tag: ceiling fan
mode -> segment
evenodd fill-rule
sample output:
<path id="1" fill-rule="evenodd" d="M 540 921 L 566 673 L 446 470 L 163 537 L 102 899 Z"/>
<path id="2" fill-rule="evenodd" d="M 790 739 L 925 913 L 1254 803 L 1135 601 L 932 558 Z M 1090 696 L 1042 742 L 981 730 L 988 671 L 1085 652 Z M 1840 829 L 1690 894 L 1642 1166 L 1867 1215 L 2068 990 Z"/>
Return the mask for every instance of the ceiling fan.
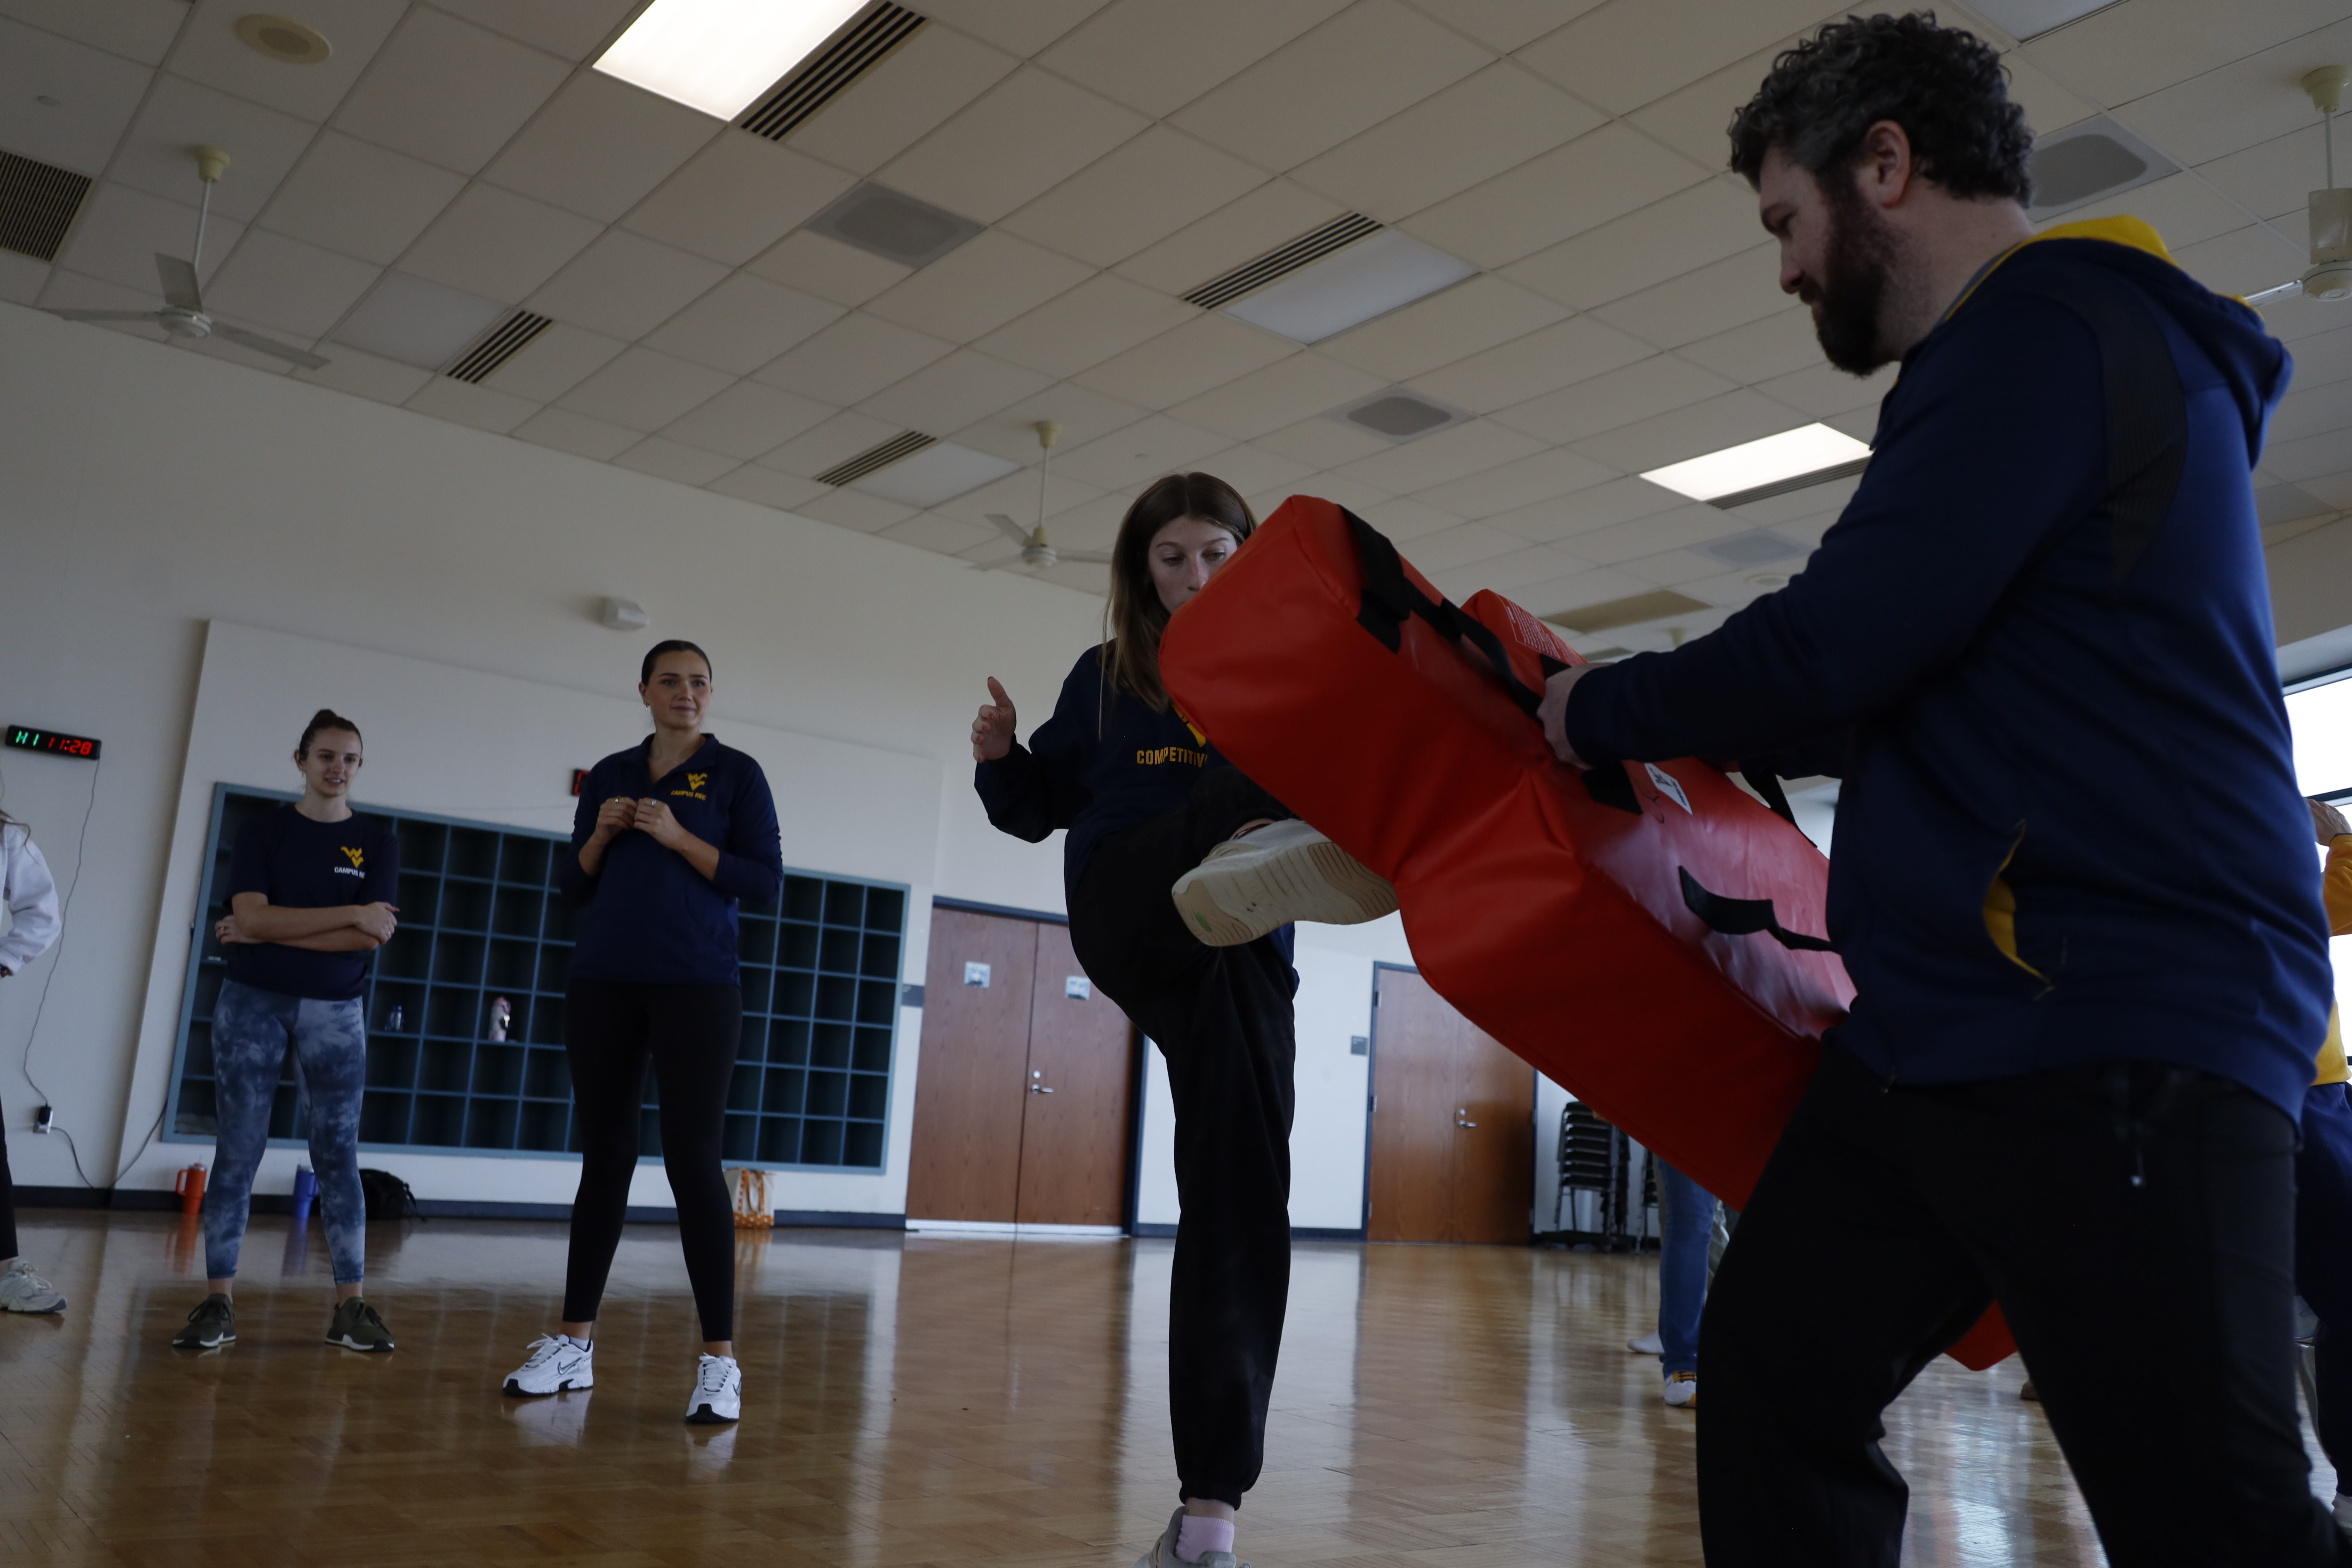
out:
<path id="1" fill-rule="evenodd" d="M 212 189 L 230 163 L 229 155 L 215 147 L 201 146 L 191 149 L 203 189 L 193 260 L 156 254 L 164 306 L 153 311 L 60 310 L 50 312 L 66 320 L 83 321 L 151 321 L 172 337 L 188 339 L 215 337 L 308 369 L 320 369 L 330 362 L 306 351 L 216 321 L 206 312 L 200 294 L 198 273 Z"/>
<path id="2" fill-rule="evenodd" d="M 2326 188 L 2312 191 L 2309 195 L 2310 267 L 2300 278 L 2246 297 L 2247 304 L 2258 306 L 2271 300 L 2296 297 L 2329 301 L 2352 298 L 2352 188 L 2336 188 L 2333 163 L 2332 119 L 2341 107 L 2347 85 L 2352 85 L 2352 70 L 2341 65 L 2319 68 L 2306 74 L 2300 82 L 2321 113 Z"/>
<path id="3" fill-rule="evenodd" d="M 1046 501 L 1047 464 L 1061 427 L 1054 421 L 1038 421 L 1034 426 L 1041 449 L 1038 521 L 1034 530 L 1024 530 L 1007 514 L 992 512 L 984 515 L 1021 546 L 1016 559 L 980 567 L 983 570 L 1001 570 L 1018 566 L 1043 569 L 1067 563 L 1108 564 L 1113 560 L 1108 552 L 1060 550 L 1048 542 L 1044 521 Z"/>

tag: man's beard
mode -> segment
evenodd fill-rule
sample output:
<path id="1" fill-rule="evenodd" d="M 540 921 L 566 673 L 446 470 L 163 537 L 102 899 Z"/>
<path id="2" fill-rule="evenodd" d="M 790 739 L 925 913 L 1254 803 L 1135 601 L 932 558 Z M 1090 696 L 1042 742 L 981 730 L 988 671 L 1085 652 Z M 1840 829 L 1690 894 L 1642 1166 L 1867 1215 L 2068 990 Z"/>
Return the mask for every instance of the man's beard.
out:
<path id="1" fill-rule="evenodd" d="M 1820 306 L 1816 320 L 1817 338 L 1830 364 L 1858 376 L 1869 374 L 1892 357 L 1881 349 L 1881 314 L 1887 299 L 1896 258 L 1896 239 L 1891 228 L 1855 187 L 1850 172 L 1834 170 L 1819 183 L 1832 219 L 1822 282 L 1800 290 L 1801 300 Z"/>

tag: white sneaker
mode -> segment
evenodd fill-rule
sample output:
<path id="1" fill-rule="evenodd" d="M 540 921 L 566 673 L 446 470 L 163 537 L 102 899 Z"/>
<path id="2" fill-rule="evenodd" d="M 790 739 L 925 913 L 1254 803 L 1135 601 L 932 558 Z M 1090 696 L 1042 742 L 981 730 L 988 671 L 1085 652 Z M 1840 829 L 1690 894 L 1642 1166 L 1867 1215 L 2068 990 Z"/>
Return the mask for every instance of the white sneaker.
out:
<path id="1" fill-rule="evenodd" d="M 593 1343 L 560 1334 L 532 1341 L 530 1357 L 504 1382 L 503 1392 L 511 1396 L 539 1396 L 593 1387 Z"/>
<path id="2" fill-rule="evenodd" d="M 0 1310 L 28 1314 L 46 1314 L 61 1312 L 68 1300 L 51 1283 L 33 1270 L 26 1259 L 19 1256 L 0 1277 Z"/>
<path id="3" fill-rule="evenodd" d="M 1694 1372 L 1682 1372 L 1670 1374 L 1664 1381 L 1663 1394 L 1664 1403 L 1670 1406 L 1681 1408 L 1696 1408 L 1697 1395 L 1697 1373 Z"/>
<path id="4" fill-rule="evenodd" d="M 1207 1552 L 1189 1564 L 1176 1555 L 1176 1548 L 1184 1512 L 1181 1506 L 1172 1516 L 1161 1537 L 1136 1562 L 1135 1568 L 1250 1568 L 1249 1564 L 1240 1562 L 1234 1553 L 1219 1551 Z"/>
<path id="5" fill-rule="evenodd" d="M 1215 847 L 1197 868 L 1181 877 L 1171 892 L 1188 928 L 1207 946 L 1242 945 L 1294 921 L 1345 925 L 1373 921 L 1399 908 L 1393 886 L 1302 821 L 1287 818 Z"/>
<path id="6" fill-rule="evenodd" d="M 732 1423 L 740 1420 L 740 1373 L 735 1358 L 704 1353 L 699 1360 L 696 1387 L 690 1397 L 686 1419 L 688 1424 L 705 1425 Z"/>
<path id="7" fill-rule="evenodd" d="M 1654 1331 L 1646 1334 L 1629 1338 L 1625 1342 L 1629 1352 L 1643 1355 L 1658 1355 L 1663 1353 L 1663 1345 L 1661 1337 L 1657 1331 Z"/>

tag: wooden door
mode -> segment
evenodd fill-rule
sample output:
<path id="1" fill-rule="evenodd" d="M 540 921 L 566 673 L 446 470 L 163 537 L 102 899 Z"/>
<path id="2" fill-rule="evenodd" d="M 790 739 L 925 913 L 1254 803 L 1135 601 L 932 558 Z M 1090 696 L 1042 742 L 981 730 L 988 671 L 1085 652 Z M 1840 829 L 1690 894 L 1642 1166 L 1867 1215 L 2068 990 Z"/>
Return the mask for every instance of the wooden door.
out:
<path id="1" fill-rule="evenodd" d="M 1123 1219 L 1135 1059 L 1130 1023 L 1113 1001 L 1094 992 L 1072 949 L 1066 926 L 1038 925 L 1029 1030 L 1028 1079 L 1020 1147 L 1018 1220 L 1024 1224 L 1118 1225 Z"/>
<path id="2" fill-rule="evenodd" d="M 1017 1213 L 1028 1056 L 1039 929 L 1036 922 L 940 908 L 933 911 L 906 1213 L 915 1218 L 1011 1222 Z M 967 984 L 967 965 L 986 965 L 986 984 Z"/>
<path id="3" fill-rule="evenodd" d="M 1485 1243 L 1527 1240 L 1533 1166 L 1534 1070 L 1465 1020 L 1413 972 L 1385 968 L 1376 971 L 1368 1236 L 1371 1240 Z"/>

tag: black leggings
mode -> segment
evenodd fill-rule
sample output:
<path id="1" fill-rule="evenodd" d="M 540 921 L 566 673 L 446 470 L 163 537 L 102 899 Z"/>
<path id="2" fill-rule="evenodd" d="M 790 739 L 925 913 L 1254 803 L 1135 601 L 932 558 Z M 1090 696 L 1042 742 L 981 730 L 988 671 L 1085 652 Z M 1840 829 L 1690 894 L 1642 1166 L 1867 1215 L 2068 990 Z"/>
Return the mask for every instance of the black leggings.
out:
<path id="1" fill-rule="evenodd" d="M 1175 1112 L 1174 1163 L 1181 1208 L 1171 1281 L 1169 1369 L 1172 1434 L 1181 1495 L 1238 1506 L 1262 1468 L 1265 1422 L 1284 1325 L 1290 1263 L 1288 1141 L 1295 1102 L 1293 978 L 1271 937 L 1232 948 L 1204 947 L 1185 927 L 1171 898 L 1172 883 L 1246 821 L 1292 814 L 1230 766 L 1203 773 L 1185 807 L 1104 839 L 1094 850 L 1072 902 L 1072 945 L 1088 974 L 1162 1050 Z"/>
<path id="2" fill-rule="evenodd" d="M 658 1082 L 661 1152 L 677 1210 L 680 1238 L 705 1341 L 732 1340 L 735 1238 L 731 1201 L 720 1167 L 724 1107 L 740 1042 L 741 993 L 738 985 L 658 985 L 574 979 L 568 988 L 565 1034 L 583 1167 L 572 1210 L 563 1318 L 567 1322 L 595 1320 L 622 1227 L 638 1155 L 644 1080 L 649 1057 Z"/>
<path id="3" fill-rule="evenodd" d="M 16 1216 L 13 1197 L 13 1184 L 6 1153 L 5 1134 L 0 1134 L 0 1260 L 16 1257 L 18 1247 Z"/>

